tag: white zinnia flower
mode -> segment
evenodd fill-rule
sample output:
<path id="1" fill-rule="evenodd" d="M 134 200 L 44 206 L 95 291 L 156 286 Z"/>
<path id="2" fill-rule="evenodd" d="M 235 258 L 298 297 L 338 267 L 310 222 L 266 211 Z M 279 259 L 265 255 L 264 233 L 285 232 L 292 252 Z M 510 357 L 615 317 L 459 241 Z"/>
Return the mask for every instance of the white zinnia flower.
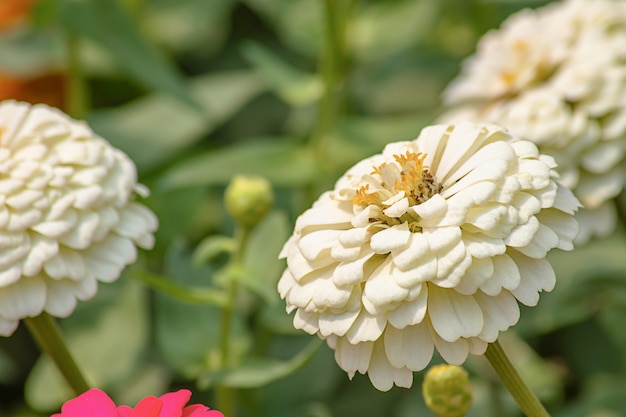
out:
<path id="1" fill-rule="evenodd" d="M 97 281 L 110 282 L 116 280 L 125 266 L 135 261 L 137 253 L 135 245 L 145 248 L 153 247 L 157 219 L 151 211 L 134 200 L 134 194 L 145 190 L 137 184 L 135 165 L 128 157 L 92 132 L 86 124 L 71 119 L 60 111 L 43 105 L 6 101 L 0 105 L 0 335 L 11 336 L 21 318 L 37 316 L 45 311 L 54 316 L 66 317 L 75 309 L 76 299 L 86 300 L 97 293 Z"/>
<path id="2" fill-rule="evenodd" d="M 585 242 L 592 236 L 604 236 L 614 230 L 617 218 L 612 202 L 625 186 L 626 177 L 626 2 L 614 0 L 566 0 L 535 10 L 523 10 L 505 21 L 500 30 L 488 32 L 479 42 L 476 55 L 467 60 L 461 74 L 444 93 L 444 102 L 452 110 L 440 117 L 440 122 L 470 120 L 490 122 L 505 126 L 514 134 L 537 144 L 541 152 L 553 156 L 556 160 L 563 184 L 572 189 L 585 207 L 577 214 L 581 229 L 578 242 Z"/>
<path id="3" fill-rule="evenodd" d="M 340 367 L 352 377 L 356 372 L 367 373 L 376 389 L 387 390 L 394 384 L 408 388 L 412 383 L 412 371 L 422 370 L 430 361 L 435 347 L 448 363 L 460 365 L 469 354 L 481 355 L 498 334 L 516 323 L 520 314 L 517 301 L 532 307 L 538 302 L 539 292 L 551 290 L 555 284 L 555 275 L 545 256 L 551 248 L 571 249 L 578 227 L 573 215 L 579 204 L 571 192 L 557 183 L 554 159 L 540 154 L 532 142 L 516 139 L 497 125 L 458 124 L 426 127 L 416 140 L 389 144 L 382 153 L 358 163 L 337 182 L 334 190 L 323 194 L 312 207 L 298 218 L 294 233 L 280 255 L 287 258 L 287 267 L 278 284 L 280 295 L 286 300 L 288 313 L 295 310 L 294 326 L 326 339 Z"/>

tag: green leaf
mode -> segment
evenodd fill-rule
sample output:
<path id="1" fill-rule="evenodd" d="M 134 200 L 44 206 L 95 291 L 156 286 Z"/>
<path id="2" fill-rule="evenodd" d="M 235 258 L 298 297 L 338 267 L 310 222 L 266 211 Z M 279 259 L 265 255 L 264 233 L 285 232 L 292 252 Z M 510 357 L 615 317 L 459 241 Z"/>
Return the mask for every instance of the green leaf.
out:
<path id="1" fill-rule="evenodd" d="M 156 42 L 178 53 L 189 52 L 196 54 L 200 53 L 203 57 L 218 50 L 227 39 L 229 27 L 231 23 L 229 16 L 237 2 L 233 0 L 153 0 L 145 3 L 140 23 L 145 32 Z"/>
<path id="2" fill-rule="evenodd" d="M 178 284 L 162 276 L 146 271 L 136 271 L 130 274 L 153 289 L 165 295 L 182 302 L 192 304 L 200 304 L 224 307 L 227 303 L 227 296 L 225 292 L 220 290 L 209 288 L 188 288 Z"/>
<path id="3" fill-rule="evenodd" d="M 314 102 L 320 98 L 323 92 L 324 87 L 320 77 L 314 74 L 310 74 L 295 68 L 280 57 L 258 43 L 250 41 L 243 44 L 242 49 L 242 54 L 255 68 L 259 73 L 279 96 L 288 103 L 294 106 L 300 106 Z"/>
<path id="4" fill-rule="evenodd" d="M 323 25 L 324 17 L 323 2 L 316 0 L 244 0 L 245 4 L 266 20 L 285 44 L 299 52 L 313 58 L 317 58 L 323 44 Z"/>
<path id="5" fill-rule="evenodd" d="M 405 0 L 401 1 L 372 3 L 362 12 L 355 17 L 350 38 L 356 57 L 365 60 L 381 60 L 417 44 L 424 37 L 432 34 L 434 26 L 437 22 L 442 3 L 428 0 Z"/>
<path id="6" fill-rule="evenodd" d="M 219 235 L 213 235 L 202 240 L 195 249 L 193 255 L 193 261 L 195 265 L 200 265 L 216 257 L 221 254 L 231 254 L 236 248 L 236 241 L 231 237 Z"/>
<path id="7" fill-rule="evenodd" d="M 2 36 L 0 36 L 0 67 L 4 73 L 25 78 L 37 76 L 41 74 L 59 67 L 62 63 L 63 42 L 61 36 L 57 33 L 37 29 L 30 32 L 23 32 Z"/>
<path id="8" fill-rule="evenodd" d="M 273 210 L 251 233 L 243 259 L 243 264 L 250 273 L 250 279 L 256 288 L 256 292 L 269 304 L 275 304 L 279 300 L 276 285 L 285 265 L 284 261 L 277 258 L 290 233 L 290 226 L 285 213 Z M 244 286 L 250 284 L 244 282 Z"/>
<path id="9" fill-rule="evenodd" d="M 411 115 L 378 116 L 360 117 L 356 116 L 344 119 L 338 123 L 331 135 L 329 146 L 333 151 L 331 155 L 334 165 L 345 169 L 361 160 L 381 152 L 387 143 L 405 140 L 411 140 L 417 137 L 421 129 L 426 126 L 433 118 L 429 115 Z"/>
<path id="10" fill-rule="evenodd" d="M 208 151 L 187 159 L 165 171 L 156 186 L 166 189 L 204 185 L 223 185 L 228 183 L 235 174 L 246 174 L 263 176 L 275 185 L 286 186 L 294 186 L 315 182 L 318 171 L 313 153 L 306 148 L 292 143 L 287 140 L 276 140 L 265 138 L 220 149 Z"/>
<path id="11" fill-rule="evenodd" d="M 193 379 L 202 372 L 210 369 L 219 362 L 220 355 L 219 346 L 220 321 L 222 316 L 221 309 L 206 305 L 193 305 L 182 303 L 158 292 L 155 298 L 155 330 L 157 347 L 168 365 L 185 377 Z M 192 264 L 191 249 L 181 242 L 176 242 L 170 247 L 165 260 L 165 274 L 173 281 L 180 285 L 188 287 L 207 285 L 212 281 L 214 270 L 208 266 L 197 267 Z M 230 344 L 230 356 L 233 361 L 239 361 L 249 348 L 252 342 L 245 324 L 236 310 L 232 322 Z"/>
<path id="12" fill-rule="evenodd" d="M 185 84 L 183 75 L 172 65 L 148 42 L 140 35 L 135 24 L 116 0 L 60 0 L 59 5 L 59 17 L 65 28 L 98 44 L 112 55 L 118 65 L 122 68 L 139 83 L 153 90 L 160 91 L 170 94 L 188 105 L 189 111 L 195 111 L 189 106 L 198 107 Z"/>
<path id="13" fill-rule="evenodd" d="M 308 362 L 322 345 L 323 341 L 315 337 L 305 348 L 291 359 L 286 361 L 282 361 L 269 358 L 252 358 L 247 360 L 239 366 L 231 369 L 210 372 L 200 376 L 198 382 L 198 386 L 203 389 L 218 385 L 239 388 L 254 388 L 263 386 L 287 376 L 298 370 Z"/>
<path id="14" fill-rule="evenodd" d="M 88 118 L 91 127 L 115 146 L 126 152 L 136 163 L 140 172 L 149 170 L 169 160 L 229 119 L 251 99 L 262 91 L 264 85 L 257 76 L 249 72 L 230 71 L 226 73 L 209 74 L 197 77 L 191 80 L 188 85 L 193 94 L 194 100 L 202 107 L 204 114 L 193 110 L 167 95 L 155 94 L 139 99 L 114 109 L 95 111 Z"/>

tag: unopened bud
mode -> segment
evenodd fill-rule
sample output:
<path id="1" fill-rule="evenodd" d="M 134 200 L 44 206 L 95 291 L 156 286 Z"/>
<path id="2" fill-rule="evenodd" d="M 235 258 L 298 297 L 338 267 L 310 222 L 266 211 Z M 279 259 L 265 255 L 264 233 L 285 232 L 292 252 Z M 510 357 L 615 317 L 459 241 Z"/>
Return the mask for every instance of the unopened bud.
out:
<path id="1" fill-rule="evenodd" d="M 472 395 L 471 386 L 467 372 L 461 367 L 450 365 L 435 365 L 427 373 L 425 377 L 422 389 L 425 402 L 429 409 L 435 413 L 438 417 L 461 417 L 465 415 L 471 406 L 472 400 Z"/>
<path id="2" fill-rule="evenodd" d="M 271 185 L 266 179 L 260 177 L 244 176 L 235 176 L 225 190 L 225 206 L 228 213 L 239 223 L 245 227 L 252 228 L 262 220 L 270 209 L 274 200 L 274 196 Z"/>

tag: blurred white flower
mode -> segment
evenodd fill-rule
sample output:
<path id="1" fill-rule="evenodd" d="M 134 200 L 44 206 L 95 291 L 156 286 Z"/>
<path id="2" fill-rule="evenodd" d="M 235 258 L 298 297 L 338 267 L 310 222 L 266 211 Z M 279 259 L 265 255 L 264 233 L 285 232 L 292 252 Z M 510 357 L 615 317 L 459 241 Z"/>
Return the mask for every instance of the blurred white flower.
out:
<path id="1" fill-rule="evenodd" d="M 555 283 L 555 275 L 545 256 L 551 248 L 572 249 L 578 226 L 573 216 L 579 204 L 570 191 L 557 183 L 554 159 L 539 154 L 532 142 L 517 139 L 495 125 L 463 123 L 456 125 L 440 125 L 425 128 L 415 141 L 388 144 L 382 153 L 358 163 L 338 181 L 333 191 L 324 193 L 313 206 L 298 218 L 293 234 L 280 255 L 287 259 L 287 267 L 278 284 L 279 293 L 286 301 L 288 313 L 295 310 L 294 326 L 321 337 L 334 349 L 337 362 L 352 377 L 356 372 L 367 373 L 376 389 L 388 391 L 394 384 L 405 387 L 412 385 L 412 371 L 422 370 L 430 361 L 435 348 L 448 363 L 460 365 L 469 354 L 481 355 L 498 334 L 516 323 L 519 317 L 518 301 L 529 306 L 537 304 L 540 291 L 550 291 Z"/>
<path id="2" fill-rule="evenodd" d="M 97 293 L 97 281 L 110 282 L 116 280 L 125 266 L 135 261 L 137 253 L 136 247 L 151 248 L 154 242 L 153 232 L 157 229 L 157 219 L 149 209 L 134 201 L 134 194 L 148 192 L 136 183 L 136 167 L 128 157 L 92 132 L 85 123 L 73 120 L 58 110 L 47 106 L 8 101 L 0 104 L 0 335 L 11 336 L 21 318 L 37 316 L 45 311 L 54 316 L 65 317 L 73 312 L 77 299 L 86 300 Z"/>
<path id="3" fill-rule="evenodd" d="M 450 110 L 440 118 L 440 123 L 468 120 L 490 122 L 505 126 L 515 135 L 537 143 L 541 152 L 555 157 L 562 182 L 574 191 L 585 207 L 578 214 L 581 231 L 576 241 L 583 244 L 593 236 L 605 236 L 615 229 L 617 217 L 611 200 L 624 188 L 626 177 L 626 2 L 614 0 L 565 0 L 534 10 L 524 10 L 510 17 L 499 30 L 487 33 L 478 44 L 476 55 L 467 60 L 461 73 L 444 93 L 444 102 Z"/>

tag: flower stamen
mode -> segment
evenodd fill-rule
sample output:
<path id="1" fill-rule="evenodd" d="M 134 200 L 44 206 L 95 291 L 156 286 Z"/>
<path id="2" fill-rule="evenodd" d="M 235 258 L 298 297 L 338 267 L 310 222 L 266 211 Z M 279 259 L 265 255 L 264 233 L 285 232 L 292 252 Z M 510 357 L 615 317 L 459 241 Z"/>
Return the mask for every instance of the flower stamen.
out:
<path id="1" fill-rule="evenodd" d="M 384 210 L 403 199 L 407 199 L 409 207 L 421 204 L 442 190 L 442 186 L 437 182 L 432 174 L 424 164 L 427 154 L 413 152 L 408 150 L 403 154 L 393 154 L 395 162 L 386 162 L 372 168 L 368 182 L 356 190 L 356 194 L 349 202 L 364 208 L 373 205 L 381 208 L 379 216 L 369 219 L 371 223 L 377 222 L 389 226 L 401 223 L 408 222 L 412 231 L 420 231 L 419 220 L 414 214 L 406 212 L 393 218 L 384 214 Z M 370 184 L 377 190 L 370 190 Z"/>

